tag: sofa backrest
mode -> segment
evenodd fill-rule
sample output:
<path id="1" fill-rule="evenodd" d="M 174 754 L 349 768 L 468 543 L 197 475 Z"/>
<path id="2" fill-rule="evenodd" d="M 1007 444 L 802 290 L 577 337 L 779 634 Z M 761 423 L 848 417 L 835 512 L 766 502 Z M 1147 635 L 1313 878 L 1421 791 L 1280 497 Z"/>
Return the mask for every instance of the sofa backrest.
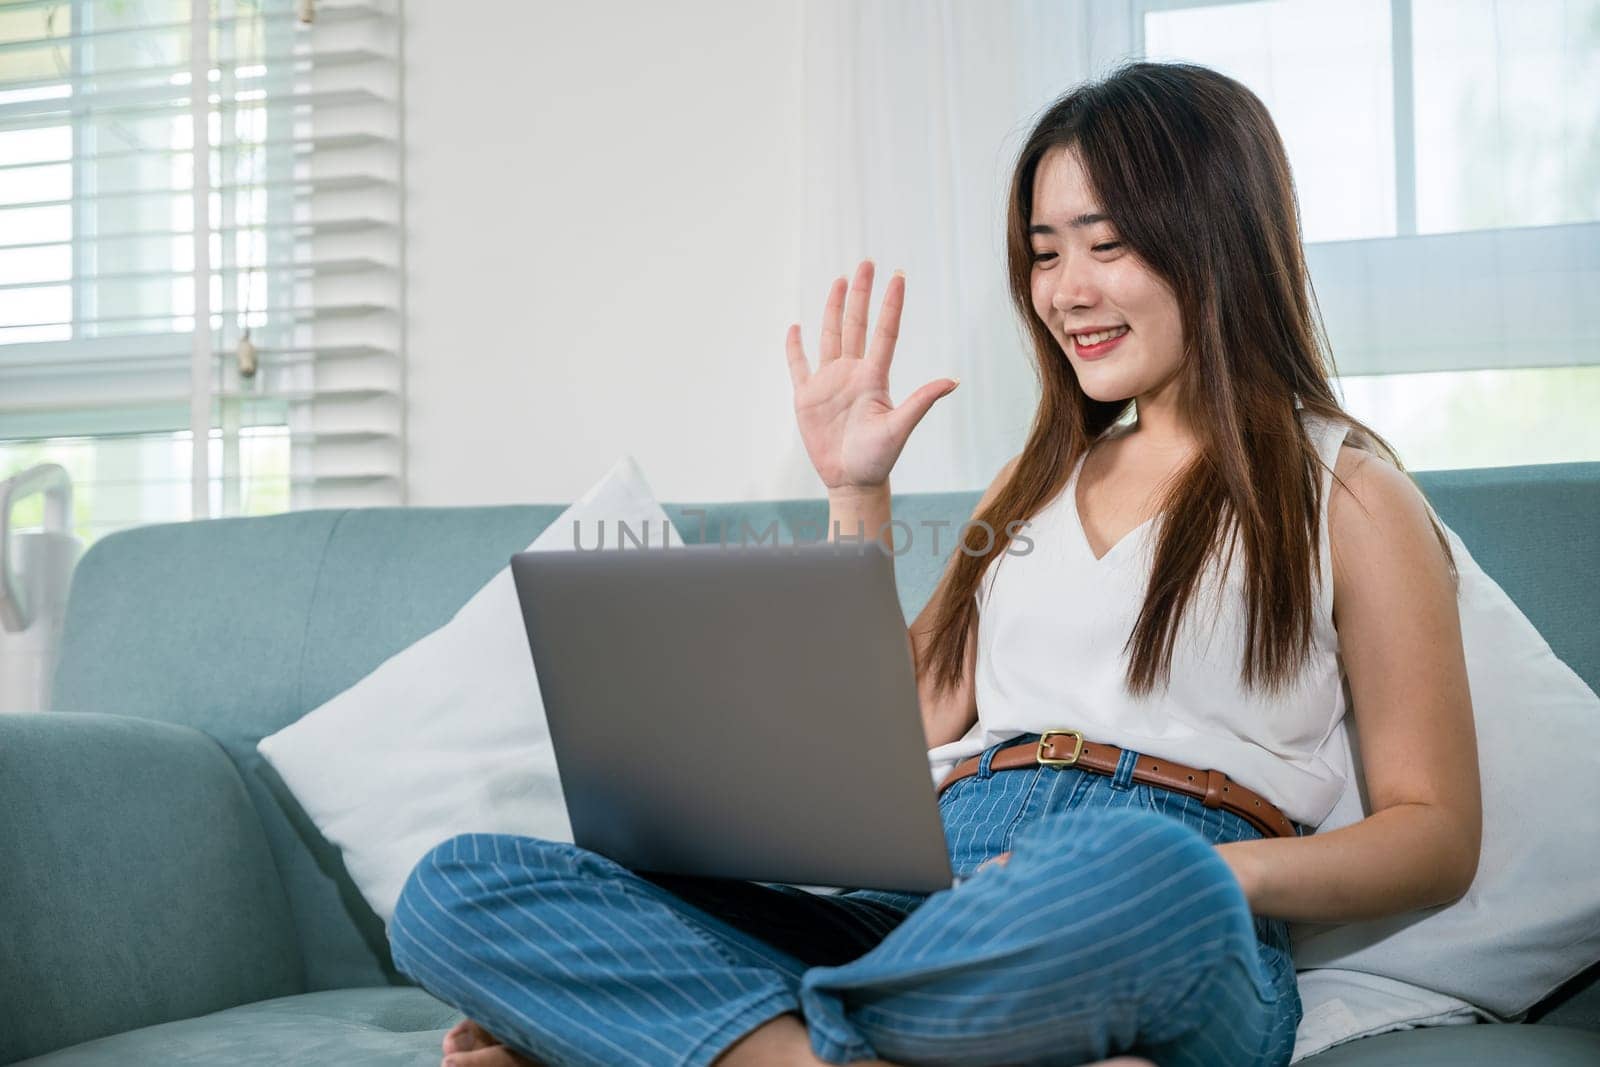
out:
<path id="1" fill-rule="evenodd" d="M 65 712 L 92 711 L 189 724 L 214 736 L 234 760 L 257 807 L 290 901 L 309 990 L 407 982 L 392 966 L 382 923 L 360 897 L 339 859 L 255 750 L 255 744 L 354 684 L 390 657 L 441 625 L 565 509 L 563 504 L 522 506 L 316 510 L 274 516 L 140 527 L 107 536 L 85 553 L 72 584 L 51 707 Z M 1594 531 L 1600 527 L 1600 463 L 1418 473 L 1417 480 L 1439 513 L 1580 676 L 1600 689 L 1600 567 L 1594 566 Z M 908 622 L 929 598 L 979 492 L 897 495 L 892 514 L 906 525 L 896 540 L 911 547 L 894 561 L 901 605 Z M 828 513 L 825 499 L 663 505 L 686 542 L 754 540 L 774 524 L 782 544 L 821 537 Z"/>

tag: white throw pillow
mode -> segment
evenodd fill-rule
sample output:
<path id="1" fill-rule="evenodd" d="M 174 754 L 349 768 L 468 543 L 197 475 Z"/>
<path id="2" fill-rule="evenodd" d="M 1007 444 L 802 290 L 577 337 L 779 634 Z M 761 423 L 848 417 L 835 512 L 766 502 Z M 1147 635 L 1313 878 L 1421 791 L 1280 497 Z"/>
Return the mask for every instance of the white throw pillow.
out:
<path id="1" fill-rule="evenodd" d="M 1556 988 L 1600 958 L 1600 777 L 1594 773 L 1595 754 L 1600 751 L 1600 698 L 1561 660 L 1507 594 L 1479 567 L 1457 535 L 1445 526 L 1460 574 L 1458 604 L 1480 759 L 1483 812 L 1482 850 L 1477 875 L 1465 897 L 1445 907 L 1350 924 L 1290 924 L 1293 951 L 1307 1013 L 1298 1034 L 1294 1058 L 1363 1034 L 1463 1017 L 1463 1007 L 1477 1008 L 1485 1019 L 1515 1020 Z M 1355 756 L 1346 763 L 1346 790 L 1317 831 L 1328 832 L 1366 818 L 1354 720 L 1345 723 Z M 1353 971 L 1412 986 L 1412 1016 L 1374 996 L 1372 984 L 1340 978 Z"/>
<path id="2" fill-rule="evenodd" d="M 390 658 L 361 681 L 257 745 L 326 839 L 342 850 L 348 873 L 369 904 L 388 923 L 410 869 L 435 845 L 462 832 L 512 833 L 570 842 L 572 836 L 517 594 L 508 564 L 443 626 Z M 629 526 L 628 543 L 684 545 L 631 456 L 625 456 L 528 546 L 529 551 L 573 549 L 575 522 L 584 548 L 619 546 L 618 523 Z"/>
<path id="3" fill-rule="evenodd" d="M 1409 984 L 1359 972 L 1329 968 L 1300 972 L 1298 982 L 1304 1012 L 1296 1037 L 1291 1063 L 1351 1040 L 1396 1030 L 1478 1022 L 1481 1013 L 1458 999 L 1423 990 Z"/>

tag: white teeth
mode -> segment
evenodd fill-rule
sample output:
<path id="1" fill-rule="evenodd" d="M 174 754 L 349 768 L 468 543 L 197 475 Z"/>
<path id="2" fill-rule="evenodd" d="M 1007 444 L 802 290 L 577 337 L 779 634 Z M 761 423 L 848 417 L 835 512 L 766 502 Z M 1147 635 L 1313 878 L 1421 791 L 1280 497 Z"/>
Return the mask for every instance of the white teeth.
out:
<path id="1" fill-rule="evenodd" d="M 1093 345 L 1129 332 L 1126 326 L 1088 334 L 1076 334 L 1072 336 L 1079 345 Z"/>

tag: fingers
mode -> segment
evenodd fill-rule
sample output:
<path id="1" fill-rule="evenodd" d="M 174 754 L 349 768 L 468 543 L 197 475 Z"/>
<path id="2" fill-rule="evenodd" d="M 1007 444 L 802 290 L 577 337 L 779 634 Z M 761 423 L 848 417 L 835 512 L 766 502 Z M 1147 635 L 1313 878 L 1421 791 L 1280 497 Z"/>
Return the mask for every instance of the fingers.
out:
<path id="1" fill-rule="evenodd" d="M 903 272 L 896 270 L 886 287 L 883 304 L 867 361 L 887 372 L 898 338 L 901 314 L 904 302 L 905 276 Z"/>
<path id="2" fill-rule="evenodd" d="M 844 307 L 847 280 L 842 277 L 835 280 L 830 288 L 823 318 L 819 363 L 820 367 L 840 357 L 841 345 L 841 324 Z"/>
<path id="3" fill-rule="evenodd" d="M 863 358 L 875 265 L 870 258 L 859 264 L 852 284 L 844 277 L 836 278 L 830 288 L 824 311 L 819 358 L 819 368 L 839 358 Z M 904 273 L 897 271 L 887 287 L 870 358 L 874 363 L 887 367 L 899 334 L 901 310 L 904 302 Z M 790 352 L 791 380 L 795 378 L 795 354 Z M 804 357 L 800 356 L 800 366 L 805 370 Z"/>
<path id="4" fill-rule="evenodd" d="M 875 268 L 872 260 L 866 259 L 858 266 L 844 314 L 842 345 L 842 358 L 862 358 L 865 343 L 871 292 Z"/>
<path id="5" fill-rule="evenodd" d="M 793 387 L 798 390 L 809 377 L 810 373 L 807 359 L 804 353 L 801 338 L 801 329 L 799 324 L 791 324 L 786 336 L 786 347 L 787 363 Z"/>
<path id="6" fill-rule="evenodd" d="M 903 442 L 931 407 L 935 401 L 953 391 L 959 383 L 959 379 L 939 379 L 925 385 L 916 391 L 891 412 L 888 417 L 891 429 L 897 439 Z"/>

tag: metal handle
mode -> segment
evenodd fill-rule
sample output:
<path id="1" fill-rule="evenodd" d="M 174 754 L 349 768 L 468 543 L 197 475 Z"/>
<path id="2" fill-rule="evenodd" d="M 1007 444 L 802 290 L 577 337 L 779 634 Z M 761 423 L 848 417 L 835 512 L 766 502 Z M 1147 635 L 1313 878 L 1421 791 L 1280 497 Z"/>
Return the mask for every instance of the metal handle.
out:
<path id="1" fill-rule="evenodd" d="M 35 493 L 41 493 L 45 496 L 44 525 L 45 530 L 70 534 L 72 527 L 72 488 L 69 473 L 59 464 L 45 463 L 33 467 L 0 482 L 0 626 L 11 632 L 20 632 L 31 624 L 30 613 L 20 594 L 18 578 L 13 571 L 11 512 L 15 503 Z"/>

